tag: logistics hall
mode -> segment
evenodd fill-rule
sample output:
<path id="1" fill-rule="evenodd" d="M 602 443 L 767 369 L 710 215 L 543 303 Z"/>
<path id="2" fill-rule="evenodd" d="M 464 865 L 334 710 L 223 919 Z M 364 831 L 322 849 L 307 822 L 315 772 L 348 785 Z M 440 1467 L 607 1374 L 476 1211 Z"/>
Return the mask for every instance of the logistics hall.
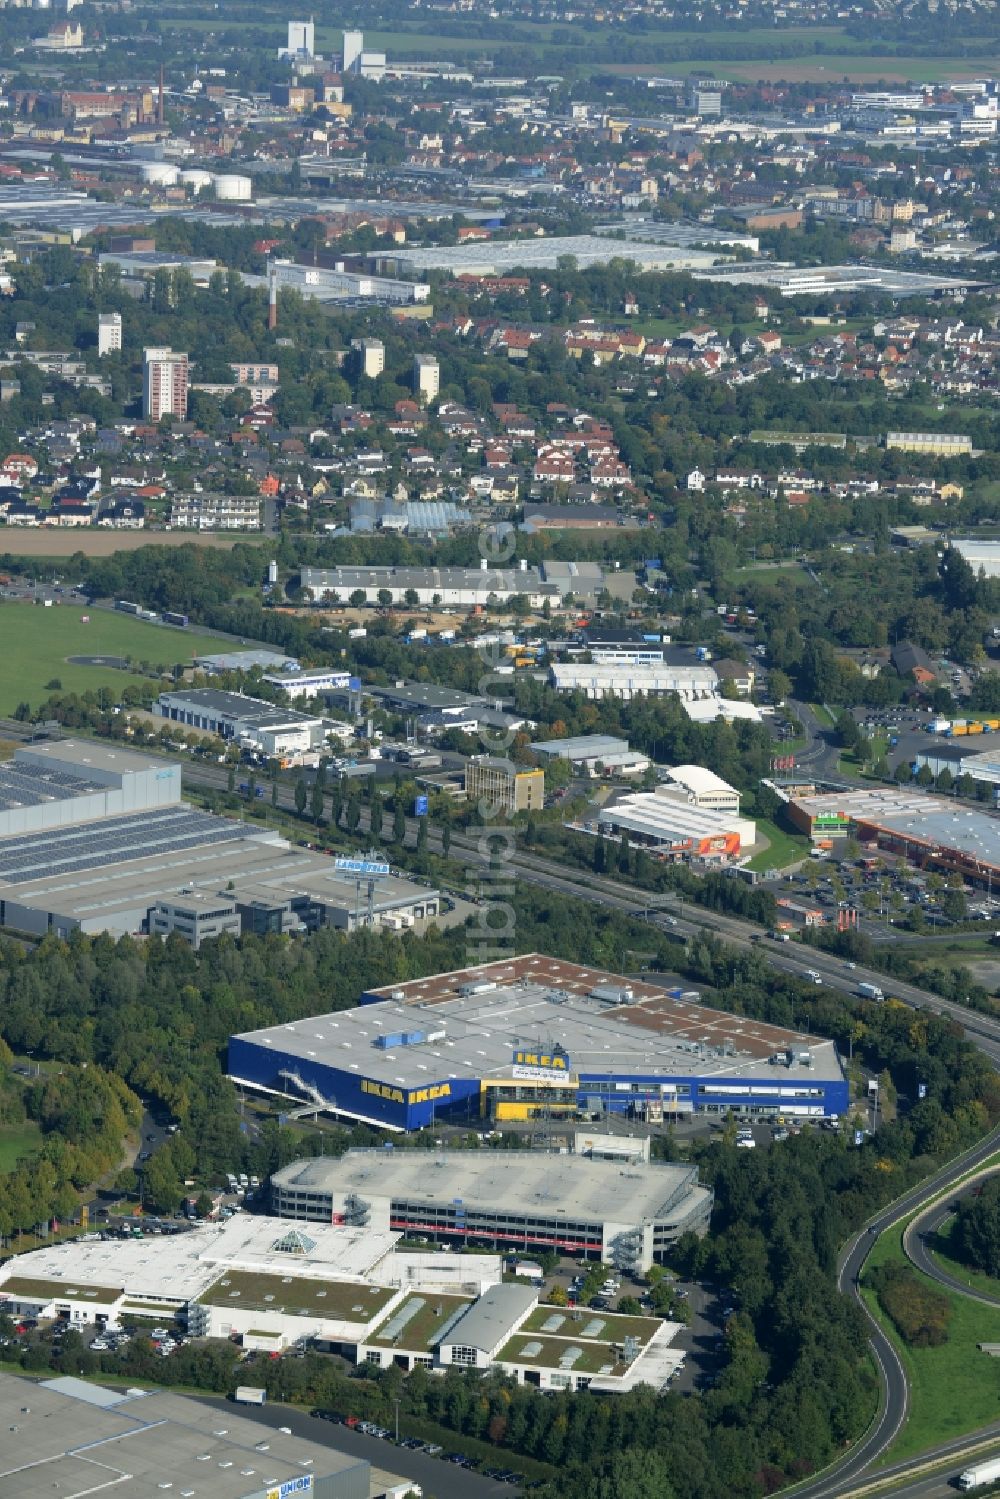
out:
<path id="1" fill-rule="evenodd" d="M 652 1123 L 696 1113 L 775 1119 L 816 1119 L 844 1114 L 848 1106 L 848 1085 L 834 1042 L 702 1006 L 698 994 L 636 981 L 537 954 L 529 955 L 366 992 L 358 1009 L 311 1017 L 230 1037 L 227 1073 L 239 1083 L 301 1102 L 312 1101 L 334 1114 L 397 1131 L 417 1130 L 441 1119 L 527 1120 L 534 1118 L 622 1115 Z"/>
<path id="2" fill-rule="evenodd" d="M 221 934 L 301 932 L 327 925 L 349 930 L 364 924 L 398 931 L 440 916 L 439 892 L 395 874 L 381 877 L 370 897 L 356 875 L 322 854 L 294 847 L 271 827 L 209 815 L 181 801 L 181 765 L 102 743 L 69 740 L 46 742 L 17 749 L 13 761 L 0 764 L 0 926 L 34 936 L 84 933 L 183 935 L 194 947 Z"/>

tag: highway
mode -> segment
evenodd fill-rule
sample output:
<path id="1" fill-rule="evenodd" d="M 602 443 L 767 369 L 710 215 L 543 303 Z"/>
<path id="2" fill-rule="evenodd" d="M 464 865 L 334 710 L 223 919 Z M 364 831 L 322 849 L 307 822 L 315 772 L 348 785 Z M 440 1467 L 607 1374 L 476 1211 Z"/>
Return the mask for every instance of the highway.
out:
<path id="1" fill-rule="evenodd" d="M 859 982 L 875 983 L 893 998 L 954 1020 L 968 1039 L 1000 1069 L 1000 1022 L 912 985 L 860 967 L 818 949 L 768 940 L 754 924 L 665 895 L 654 897 L 620 880 L 567 867 L 514 847 L 505 861 L 513 876 L 537 887 L 556 891 L 645 920 L 669 936 L 685 939 L 707 930 L 734 947 L 759 951 L 773 967 L 801 978 L 809 968 L 820 975 L 823 983 L 846 993 L 856 992 Z M 864 1264 L 879 1234 L 890 1229 L 923 1204 L 930 1206 L 941 1191 L 959 1180 L 1000 1147 L 1000 1127 L 967 1152 L 882 1211 L 843 1248 L 838 1265 L 838 1287 L 856 1300 L 869 1324 L 870 1342 L 883 1387 L 879 1410 L 867 1434 L 823 1474 L 785 1491 L 799 1499 L 843 1499 L 867 1488 L 865 1477 L 874 1463 L 888 1451 L 905 1422 L 909 1404 L 906 1375 L 895 1349 L 868 1311 L 858 1288 Z M 905 1474 L 924 1465 L 933 1454 L 926 1454 L 917 1462 L 898 1466 L 901 1487 L 892 1491 L 916 1499 L 949 1492 L 942 1479 L 919 1474 L 906 1486 Z M 489 865 L 488 839 L 453 833 L 452 855 L 468 859 L 468 883 L 474 884 L 478 867 Z M 185 759 L 182 772 L 188 786 L 224 790 L 228 783 L 228 768 Z M 923 1243 L 914 1235 L 913 1261 L 940 1280 L 943 1274 L 926 1256 L 919 1258 Z M 940 1456 L 956 1453 L 956 1469 L 964 1465 L 959 1454 L 985 1432 L 939 1449 Z M 294 811 L 294 785 L 281 780 L 278 791 L 279 807 Z M 0 737 L 30 737 L 24 725 L 0 722 Z M 416 843 L 417 820 L 408 819 L 406 842 Z M 429 848 L 440 849 L 440 835 L 427 827 Z M 361 829 L 367 830 L 368 808 L 362 808 Z M 968 1289 L 954 1282 L 950 1288 L 968 1294 Z"/>

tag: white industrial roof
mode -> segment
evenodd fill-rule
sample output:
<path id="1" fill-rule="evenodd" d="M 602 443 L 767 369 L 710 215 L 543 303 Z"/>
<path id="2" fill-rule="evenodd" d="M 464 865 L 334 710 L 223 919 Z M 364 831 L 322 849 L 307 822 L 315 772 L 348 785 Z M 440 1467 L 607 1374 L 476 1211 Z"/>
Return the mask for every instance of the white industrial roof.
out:
<path id="1" fill-rule="evenodd" d="M 738 832 L 742 846 L 755 842 L 756 830 L 754 822 L 734 812 L 700 807 L 684 800 L 651 792 L 630 795 L 601 810 L 599 820 L 602 825 L 617 827 L 671 844 L 684 840 L 703 840 Z"/>
<path id="2" fill-rule="evenodd" d="M 647 243 L 634 239 L 624 242 L 596 235 L 584 234 L 568 236 L 548 236 L 510 241 L 479 242 L 460 246 L 400 250 L 382 258 L 391 259 L 396 266 L 411 273 L 438 270 L 456 275 L 465 272 L 495 274 L 522 267 L 529 269 L 555 269 L 561 256 L 573 255 L 579 267 L 607 264 L 613 258 L 631 261 L 643 270 L 710 268 L 719 262 L 718 254 L 676 245 Z"/>
<path id="3" fill-rule="evenodd" d="M 121 1287 L 127 1295 L 149 1300 L 189 1301 L 203 1294 L 225 1268 L 306 1279 L 363 1280 L 392 1250 L 400 1235 L 396 1233 L 308 1224 L 308 1236 L 314 1246 L 306 1253 L 292 1255 L 273 1248 L 288 1232 L 289 1225 L 284 1219 L 239 1213 L 223 1224 L 213 1224 L 176 1235 L 126 1240 L 79 1239 L 20 1255 L 0 1268 L 0 1295 L 10 1278 L 58 1282 L 67 1294 L 84 1286 Z"/>
<path id="4" fill-rule="evenodd" d="M 728 720 L 741 719 L 757 722 L 763 721 L 760 710 L 752 703 L 744 699 L 730 700 L 715 696 L 695 699 L 684 699 L 682 704 L 686 714 L 694 722 L 704 723 L 713 722 L 721 718 Z"/>
<path id="5" fill-rule="evenodd" d="M 668 769 L 671 781 L 697 795 L 711 793 L 735 794 L 735 788 L 712 771 L 704 767 L 691 764 L 684 764 Z"/>

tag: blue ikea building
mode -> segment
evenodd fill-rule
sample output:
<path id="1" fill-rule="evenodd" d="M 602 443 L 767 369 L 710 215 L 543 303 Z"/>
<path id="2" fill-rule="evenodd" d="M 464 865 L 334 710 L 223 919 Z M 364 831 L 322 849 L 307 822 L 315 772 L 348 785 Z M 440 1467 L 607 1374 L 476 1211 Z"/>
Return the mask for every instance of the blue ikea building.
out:
<path id="1" fill-rule="evenodd" d="M 698 1113 L 790 1122 L 826 1119 L 846 1113 L 850 1102 L 847 1079 L 834 1042 L 710 1008 L 694 992 L 642 983 L 534 953 L 363 993 L 358 1009 L 315 1016 L 230 1038 L 227 1073 L 243 1085 L 396 1132 L 483 1118 L 500 1123 L 537 1117 L 625 1115 L 653 1124 Z"/>

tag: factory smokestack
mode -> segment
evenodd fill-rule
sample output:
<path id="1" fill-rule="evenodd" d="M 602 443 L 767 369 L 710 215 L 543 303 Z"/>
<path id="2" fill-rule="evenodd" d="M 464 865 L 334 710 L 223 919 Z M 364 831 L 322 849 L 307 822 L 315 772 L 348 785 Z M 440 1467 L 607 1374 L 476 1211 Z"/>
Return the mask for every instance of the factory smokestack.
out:
<path id="1" fill-rule="evenodd" d="M 277 293 L 277 279 L 275 271 L 272 267 L 269 272 L 268 283 L 269 296 L 268 311 L 268 327 L 271 332 L 277 328 L 278 320 Z"/>

